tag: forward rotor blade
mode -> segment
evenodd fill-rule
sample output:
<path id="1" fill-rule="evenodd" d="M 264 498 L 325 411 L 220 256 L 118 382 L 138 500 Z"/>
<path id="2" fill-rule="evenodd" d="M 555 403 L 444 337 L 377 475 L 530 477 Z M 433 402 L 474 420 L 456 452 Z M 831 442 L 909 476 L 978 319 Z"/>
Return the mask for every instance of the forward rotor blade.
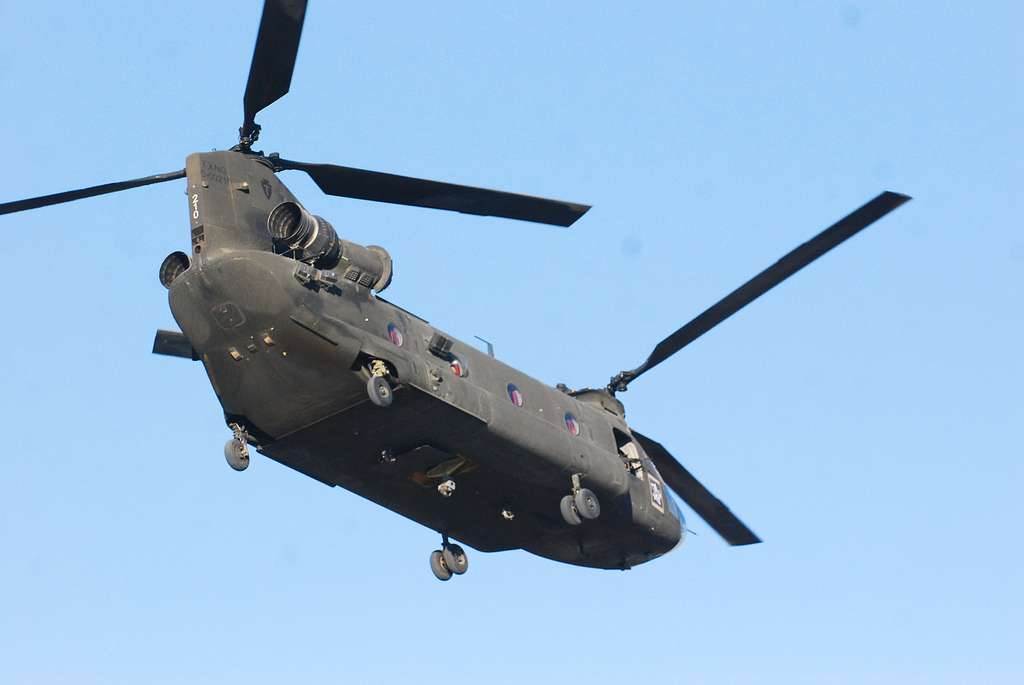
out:
<path id="1" fill-rule="evenodd" d="M 549 199 L 415 178 L 335 165 L 298 162 L 279 159 L 279 168 L 305 171 L 324 192 L 331 195 L 396 204 L 454 211 L 470 214 L 508 218 L 568 227 L 589 210 L 590 206 Z"/>
<path id="2" fill-rule="evenodd" d="M 249 129 L 254 126 L 255 114 L 277 100 L 288 92 L 294 68 L 308 0 L 265 0 L 260 24 L 243 101 L 245 119 L 242 129 Z"/>
<path id="3" fill-rule="evenodd" d="M 110 183 L 79 189 L 5 203 L 0 203 L 0 215 L 28 210 L 37 208 L 120 191 L 143 186 L 184 178 L 186 173 L 183 169 L 178 171 L 161 174 L 125 181 Z"/>
<path id="4" fill-rule="evenodd" d="M 643 448 L 671 489 L 675 492 L 730 545 L 736 546 L 760 543 L 761 539 L 748 528 L 722 501 L 718 499 L 706 488 L 659 443 L 633 430 L 632 434 L 641 444 Z"/>
<path id="5" fill-rule="evenodd" d="M 610 386 L 615 390 L 625 390 L 628 383 L 668 358 L 769 290 L 868 226 L 911 199 L 907 195 L 886 191 L 790 252 L 659 343 L 644 364 L 631 371 L 626 371 L 613 378 Z"/>

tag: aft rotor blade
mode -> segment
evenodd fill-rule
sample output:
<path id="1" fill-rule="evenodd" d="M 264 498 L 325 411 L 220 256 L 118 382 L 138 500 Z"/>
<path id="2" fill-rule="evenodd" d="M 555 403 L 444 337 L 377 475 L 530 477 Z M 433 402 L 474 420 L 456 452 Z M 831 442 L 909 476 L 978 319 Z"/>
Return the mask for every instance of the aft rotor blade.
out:
<path id="1" fill-rule="evenodd" d="M 294 68 L 308 0 L 265 0 L 247 84 L 243 100 L 245 121 L 242 129 L 252 129 L 255 115 L 264 108 L 277 100 L 288 92 Z"/>
<path id="2" fill-rule="evenodd" d="M 610 387 L 615 390 L 624 390 L 628 383 L 668 358 L 769 290 L 868 226 L 911 199 L 908 195 L 886 191 L 790 252 L 659 343 L 644 364 L 634 370 L 623 372 L 613 379 Z"/>
<path id="3" fill-rule="evenodd" d="M 185 177 L 185 170 L 171 172 L 130 180 L 104 184 L 5 203 L 0 203 L 0 215 L 48 206 L 129 189 L 179 179 Z"/>
<path id="4" fill-rule="evenodd" d="M 279 159 L 278 168 L 305 171 L 324 192 L 331 195 L 396 204 L 454 211 L 470 214 L 508 218 L 568 227 L 589 210 L 591 206 L 543 198 L 403 176 L 329 164 L 315 164 Z"/>
<path id="5" fill-rule="evenodd" d="M 705 487 L 659 443 L 633 430 L 632 435 L 640 442 L 643 448 L 671 489 L 675 492 L 730 545 L 736 546 L 760 543 L 761 539 L 748 528 L 722 501 L 717 498 Z"/>

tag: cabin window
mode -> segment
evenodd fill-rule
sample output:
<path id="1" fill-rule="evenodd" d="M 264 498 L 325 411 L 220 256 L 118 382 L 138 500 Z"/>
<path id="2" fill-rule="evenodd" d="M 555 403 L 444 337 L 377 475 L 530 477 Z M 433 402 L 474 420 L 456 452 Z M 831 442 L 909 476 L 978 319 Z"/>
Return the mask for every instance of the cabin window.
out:
<path id="1" fill-rule="evenodd" d="M 507 386 L 507 393 L 510 400 L 516 407 L 522 407 L 524 403 L 524 397 L 522 393 L 515 384 L 509 383 Z"/>
<path id="2" fill-rule="evenodd" d="M 464 377 L 468 374 L 468 370 L 464 363 L 457 357 L 452 356 L 450 362 L 451 369 L 454 375 L 458 377 Z"/>
<path id="3" fill-rule="evenodd" d="M 644 478 L 643 471 L 643 463 L 638 448 L 631 438 L 617 428 L 613 428 L 613 432 L 619 454 L 627 470 L 635 476 L 642 480 Z"/>
<path id="4" fill-rule="evenodd" d="M 400 330 L 394 323 L 389 323 L 387 327 L 387 335 L 390 341 L 396 346 L 402 346 L 404 339 Z"/>
<path id="5" fill-rule="evenodd" d="M 581 427 L 577 418 L 572 413 L 565 413 L 564 419 L 566 428 L 572 436 L 578 436 L 581 431 Z"/>

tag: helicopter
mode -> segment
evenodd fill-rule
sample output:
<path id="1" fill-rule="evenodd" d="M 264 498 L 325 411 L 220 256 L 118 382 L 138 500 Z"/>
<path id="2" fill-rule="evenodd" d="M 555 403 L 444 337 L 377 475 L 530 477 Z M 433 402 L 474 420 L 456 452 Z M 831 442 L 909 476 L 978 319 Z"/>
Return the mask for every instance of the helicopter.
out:
<path id="1" fill-rule="evenodd" d="M 309 211 L 278 177 L 284 171 L 303 171 L 328 195 L 569 227 L 588 212 L 587 205 L 334 165 L 296 161 L 252 149 L 262 132 L 255 116 L 289 92 L 307 8 L 306 0 L 265 0 L 243 100 L 243 121 L 232 149 L 190 154 L 181 170 L 0 204 L 2 215 L 184 178 L 189 222 L 188 249 L 168 254 L 157 271 L 179 331 L 157 330 L 152 352 L 202 363 L 231 432 L 223 453 L 230 468 L 243 472 L 251 462 L 251 449 L 328 486 L 344 488 L 437 532 L 442 543 L 428 555 L 431 572 L 443 582 L 468 571 L 469 559 L 461 543 L 484 553 L 520 549 L 553 560 L 584 567 L 625 570 L 662 556 L 683 543 L 688 527 L 673 492 L 730 545 L 752 545 L 762 540 L 659 442 L 630 427 L 619 395 L 634 381 L 812 262 L 911 199 L 886 190 L 790 252 L 658 343 L 644 362 L 593 388 L 550 387 L 380 296 L 396 273 L 386 248 L 345 241 L 328 220 Z"/>

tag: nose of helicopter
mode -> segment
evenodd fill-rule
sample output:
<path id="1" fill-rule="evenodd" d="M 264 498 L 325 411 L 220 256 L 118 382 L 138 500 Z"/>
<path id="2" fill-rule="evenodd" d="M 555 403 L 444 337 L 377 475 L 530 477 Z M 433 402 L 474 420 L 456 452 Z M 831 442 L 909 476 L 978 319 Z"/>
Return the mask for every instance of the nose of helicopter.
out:
<path id="1" fill-rule="evenodd" d="M 678 519 L 679 525 L 679 536 L 678 540 L 669 551 L 672 551 L 680 547 L 686 539 L 687 530 L 685 518 L 673 494 L 667 493 L 667 500 L 668 506 L 673 515 Z"/>

